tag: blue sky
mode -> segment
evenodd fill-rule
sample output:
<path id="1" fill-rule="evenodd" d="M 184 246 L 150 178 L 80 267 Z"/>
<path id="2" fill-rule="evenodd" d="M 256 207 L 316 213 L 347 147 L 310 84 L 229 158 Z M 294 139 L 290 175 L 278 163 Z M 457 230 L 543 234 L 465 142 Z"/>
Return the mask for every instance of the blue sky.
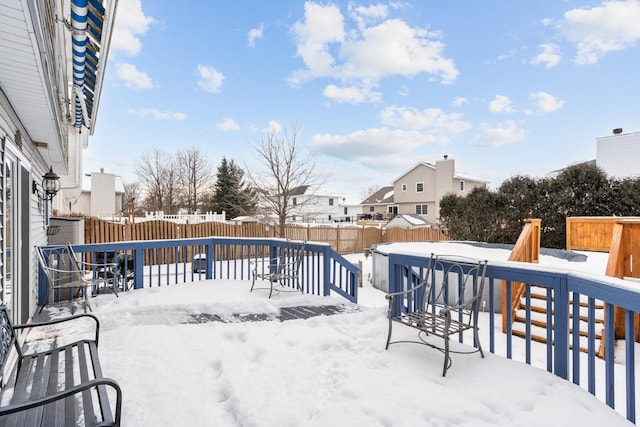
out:
<path id="1" fill-rule="evenodd" d="M 181 147 L 199 146 L 216 169 L 223 156 L 250 167 L 256 163 L 252 147 L 271 128 L 298 129 L 298 145 L 316 155 L 316 171 L 324 177 L 327 192 L 346 196 L 347 202 L 360 203 L 369 187 L 387 185 L 419 161 L 432 163 L 446 155 L 456 160 L 456 172 L 487 181 L 492 189 L 513 175 L 541 177 L 554 170 L 596 157 L 595 138 L 609 135 L 614 127 L 626 132 L 640 132 L 640 47 L 640 0 L 617 1 L 561 0 L 512 1 L 506 0 L 356 2 L 342 1 L 203 1 L 195 2 L 120 0 L 94 135 L 84 156 L 84 173 L 104 170 L 122 176 L 125 182 L 136 181 L 135 164 L 143 152 L 158 148 L 172 155 Z"/>

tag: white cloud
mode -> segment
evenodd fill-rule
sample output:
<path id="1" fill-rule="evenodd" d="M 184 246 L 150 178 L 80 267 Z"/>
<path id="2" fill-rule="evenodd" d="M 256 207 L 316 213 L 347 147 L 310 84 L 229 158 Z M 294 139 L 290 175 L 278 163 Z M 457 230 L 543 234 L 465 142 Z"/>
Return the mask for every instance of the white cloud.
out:
<path id="1" fill-rule="evenodd" d="M 240 128 L 237 122 L 234 120 L 230 118 L 225 118 L 220 122 L 216 124 L 215 123 L 215 128 L 218 130 L 226 132 L 231 131 L 239 130 Z"/>
<path id="2" fill-rule="evenodd" d="M 333 69 L 335 61 L 329 50 L 330 44 L 342 42 L 344 37 L 344 19 L 338 7 L 334 5 L 322 6 L 312 2 L 306 2 L 304 7 L 305 11 L 305 21 L 295 23 L 292 29 L 297 45 L 297 53 L 303 60 L 308 70 L 296 72 L 290 82 L 295 85 L 309 79 L 316 77 L 338 75 Z"/>
<path id="3" fill-rule="evenodd" d="M 509 97 L 502 95 L 497 95 L 489 104 L 489 110 L 494 113 L 511 113 L 515 112 L 512 102 Z"/>
<path id="4" fill-rule="evenodd" d="M 542 51 L 530 62 L 533 64 L 544 64 L 546 68 L 550 68 L 554 67 L 558 65 L 562 57 L 559 53 L 559 45 L 548 43 L 550 44 L 542 44 L 538 46 Z"/>
<path id="5" fill-rule="evenodd" d="M 398 129 L 392 130 L 385 128 L 373 128 L 354 132 L 345 135 L 317 134 L 311 138 L 311 147 L 319 153 L 341 159 L 359 162 L 365 166 L 379 168 L 394 169 L 394 165 L 405 164 L 407 160 L 401 155 L 407 155 L 417 148 L 426 144 L 434 144 L 440 142 L 436 136 L 430 135 L 414 130 L 402 130 Z"/>
<path id="6" fill-rule="evenodd" d="M 115 74 L 117 79 L 123 81 L 126 86 L 137 89 L 149 89 L 153 87 L 152 79 L 145 73 L 138 70 L 135 65 L 119 62 L 116 66 Z"/>
<path id="7" fill-rule="evenodd" d="M 336 102 L 343 103 L 351 103 L 356 104 L 365 102 L 372 103 L 379 102 L 381 99 L 381 93 L 373 91 L 369 88 L 365 88 L 353 86 L 345 87 L 338 87 L 334 85 L 328 85 L 323 92 L 324 96 Z"/>
<path id="8" fill-rule="evenodd" d="M 197 67 L 198 74 L 200 78 L 198 81 L 198 85 L 205 91 L 211 93 L 216 93 L 220 92 L 222 84 L 224 79 L 224 75 L 216 70 L 215 68 L 206 66 L 199 64 Z"/>
<path id="9" fill-rule="evenodd" d="M 552 112 L 561 109 L 564 105 L 565 101 L 559 99 L 548 93 L 544 92 L 534 92 L 530 94 L 530 98 L 531 98 L 538 111 L 543 113 Z"/>
<path id="10" fill-rule="evenodd" d="M 468 103 L 468 99 L 464 97 L 458 96 L 453 100 L 452 105 L 454 107 L 460 107 L 463 105 Z"/>
<path id="11" fill-rule="evenodd" d="M 410 27 L 405 21 L 397 19 L 386 19 L 387 8 L 382 6 L 362 7 L 350 7 L 351 17 L 356 20 L 356 28 L 346 27 L 344 17 L 336 5 L 323 6 L 310 1 L 305 3 L 305 19 L 294 24 L 292 31 L 297 47 L 297 54 L 303 61 L 306 68 L 294 71 L 288 81 L 294 86 L 316 78 L 336 78 L 346 87 L 374 88 L 378 86 L 380 80 L 389 76 L 401 76 L 412 77 L 425 73 L 438 78 L 445 84 L 453 82 L 459 74 L 453 61 L 443 55 L 444 44 L 437 40 L 440 34 L 423 29 Z"/>
<path id="12" fill-rule="evenodd" d="M 249 31 L 247 35 L 248 41 L 247 43 L 249 47 L 254 47 L 255 45 L 256 40 L 261 39 L 263 36 L 264 25 L 262 22 L 259 27 L 260 28 L 254 28 Z"/>
<path id="13" fill-rule="evenodd" d="M 429 108 L 422 110 L 405 107 L 391 106 L 384 109 L 381 114 L 382 123 L 386 125 L 400 128 L 416 130 L 428 131 L 439 135 L 443 138 L 442 134 L 449 135 L 459 134 L 471 128 L 471 123 L 461 120 L 462 114 L 458 113 L 448 114 L 437 108 Z"/>
<path id="14" fill-rule="evenodd" d="M 180 112 L 163 112 L 156 109 L 150 108 L 144 109 L 137 109 L 139 110 L 131 109 L 128 110 L 129 113 L 137 115 L 141 117 L 146 117 L 150 116 L 157 120 L 173 120 L 182 121 L 187 118 L 187 114 Z"/>
<path id="15" fill-rule="evenodd" d="M 145 15 L 142 9 L 141 0 L 119 0 L 113 33 L 110 46 L 111 52 L 114 56 L 121 53 L 126 55 L 133 56 L 137 55 L 140 51 L 142 45 L 139 37 L 147 32 L 150 25 L 157 22 L 154 18 Z"/>
<path id="16" fill-rule="evenodd" d="M 640 0 L 627 0 L 625 1 L 604 1 L 598 6 L 591 8 L 585 8 L 573 9 L 566 12 L 558 26 L 560 30 L 569 42 L 574 43 L 578 49 L 574 60 L 578 64 L 596 64 L 605 53 L 622 50 L 633 46 L 640 38 Z"/>
<path id="17" fill-rule="evenodd" d="M 267 129 L 266 127 L 265 131 L 270 132 L 281 133 L 284 129 L 284 127 L 279 123 L 277 121 L 271 120 L 268 124 Z"/>
<path id="18" fill-rule="evenodd" d="M 518 127 L 515 121 L 507 120 L 495 126 L 491 126 L 486 124 L 481 124 L 481 133 L 477 135 L 471 145 L 476 146 L 490 146 L 497 147 L 508 144 L 519 142 L 525 139 L 526 132 Z"/>
<path id="19" fill-rule="evenodd" d="M 388 5 L 379 4 L 367 6 L 357 5 L 350 3 L 348 6 L 350 16 L 356 23 L 359 29 L 364 29 L 368 25 L 378 22 L 388 16 Z"/>

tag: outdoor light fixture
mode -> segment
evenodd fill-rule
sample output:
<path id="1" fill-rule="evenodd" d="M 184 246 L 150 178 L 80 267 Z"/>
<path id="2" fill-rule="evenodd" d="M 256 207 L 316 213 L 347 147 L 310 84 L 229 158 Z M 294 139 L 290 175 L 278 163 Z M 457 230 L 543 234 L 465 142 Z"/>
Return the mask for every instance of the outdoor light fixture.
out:
<path id="1" fill-rule="evenodd" d="M 47 200 L 51 201 L 60 189 L 60 179 L 58 175 L 53 171 L 50 165 L 50 169 L 43 177 L 41 187 L 42 185 L 42 195 L 39 190 L 37 182 L 34 179 L 32 182 L 32 193 L 37 194 L 39 198 L 43 200 Z"/>

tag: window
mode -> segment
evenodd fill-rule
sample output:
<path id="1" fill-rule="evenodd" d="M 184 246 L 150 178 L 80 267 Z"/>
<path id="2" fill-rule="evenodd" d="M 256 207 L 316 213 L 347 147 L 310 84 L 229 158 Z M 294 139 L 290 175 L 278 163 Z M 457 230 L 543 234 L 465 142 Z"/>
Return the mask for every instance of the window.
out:
<path id="1" fill-rule="evenodd" d="M 460 181 L 460 191 L 464 191 L 465 189 L 465 183 L 464 181 Z"/>
<path id="2" fill-rule="evenodd" d="M 427 215 L 428 213 L 428 205 L 424 204 L 422 205 L 416 205 L 416 214 L 421 215 Z"/>
<path id="3" fill-rule="evenodd" d="M 294 206 L 297 205 L 297 198 L 293 197 L 295 198 L 292 198 L 292 203 Z"/>
<path id="4" fill-rule="evenodd" d="M 401 186 L 402 192 L 406 192 L 407 190 L 407 184 L 402 184 Z"/>
<path id="5" fill-rule="evenodd" d="M 333 206 L 334 204 L 334 199 L 332 198 L 327 199 L 329 200 L 329 206 Z"/>
<path id="6" fill-rule="evenodd" d="M 346 207 L 344 207 L 344 215 L 347 215 L 348 213 L 348 208 Z"/>
<path id="7" fill-rule="evenodd" d="M 421 193 L 424 192 L 424 184 L 423 182 L 420 182 L 416 183 L 416 191 L 417 193 Z"/>
<path id="8" fill-rule="evenodd" d="M 375 207 L 374 206 L 370 206 L 369 208 L 369 212 L 373 212 L 375 211 Z"/>

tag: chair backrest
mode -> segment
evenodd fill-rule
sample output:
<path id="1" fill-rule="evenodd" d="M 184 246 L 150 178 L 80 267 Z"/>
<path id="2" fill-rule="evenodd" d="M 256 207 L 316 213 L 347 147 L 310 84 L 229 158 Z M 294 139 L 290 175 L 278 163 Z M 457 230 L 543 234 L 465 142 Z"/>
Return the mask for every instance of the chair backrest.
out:
<path id="1" fill-rule="evenodd" d="M 45 247 L 36 246 L 36 251 L 40 265 L 47 279 L 50 286 L 54 286 L 74 281 L 81 280 L 84 274 L 75 255 L 71 245 L 54 245 Z"/>
<path id="2" fill-rule="evenodd" d="M 294 241 L 287 241 L 287 245 L 281 248 L 280 255 L 280 264 L 286 264 L 289 270 L 293 270 L 296 274 L 299 271 L 305 254 L 305 248 L 306 242 Z"/>
<path id="3" fill-rule="evenodd" d="M 468 310 L 470 310 L 476 306 L 469 306 L 476 303 L 483 293 L 487 262 L 463 256 L 432 255 L 430 274 L 433 282 L 429 299 L 437 305 L 447 306 L 464 305 L 469 305 Z"/>

